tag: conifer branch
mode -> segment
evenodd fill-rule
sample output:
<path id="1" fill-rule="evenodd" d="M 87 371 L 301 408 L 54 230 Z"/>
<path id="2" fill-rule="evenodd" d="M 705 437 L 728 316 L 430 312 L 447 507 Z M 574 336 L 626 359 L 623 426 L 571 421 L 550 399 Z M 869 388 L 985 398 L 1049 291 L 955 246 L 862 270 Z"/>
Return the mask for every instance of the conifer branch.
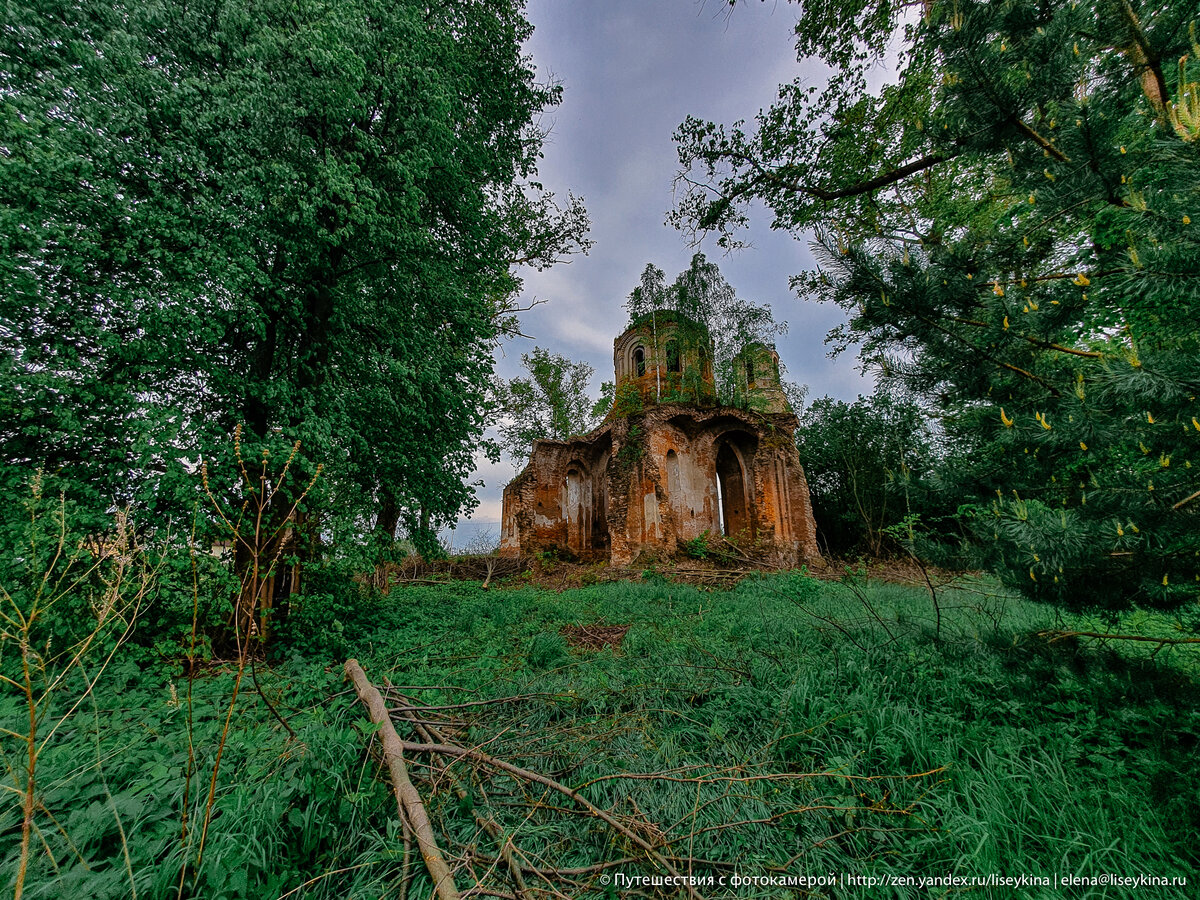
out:
<path id="1" fill-rule="evenodd" d="M 1061 397 L 1061 392 L 1049 382 L 1033 373 L 1011 364 L 1001 361 L 985 350 L 935 320 L 913 310 L 899 307 L 918 320 L 928 325 L 954 340 L 965 345 L 983 358 L 996 365 L 1037 383 L 1043 387 L 1054 397 Z"/>
<path id="2" fill-rule="evenodd" d="M 1200 490 L 1197 491 L 1173 505 L 1171 509 L 1177 510 L 1200 497 Z"/>
<path id="3" fill-rule="evenodd" d="M 801 184 L 797 176 L 787 178 L 788 167 L 772 170 L 760 169 L 760 180 L 773 187 L 783 187 L 790 191 L 807 194 L 820 200 L 839 200 L 871 192 L 903 180 L 912 175 L 953 159 L 959 152 L 952 154 L 929 154 L 874 178 L 867 179 L 849 187 L 841 187 L 831 192 L 824 188 Z"/>
<path id="4" fill-rule="evenodd" d="M 1024 334 L 1014 334 L 1015 337 L 1021 338 L 1041 348 L 1089 358 L 1101 359 L 1105 356 L 1097 351 L 1086 351 L 1068 347 Z M 950 316 L 951 320 L 960 323 L 985 328 L 995 327 L 983 321 L 954 316 Z"/>
<path id="5" fill-rule="evenodd" d="M 1159 56 L 1154 51 L 1129 0 L 1120 0 L 1121 10 L 1125 18 L 1128 29 L 1130 43 L 1120 51 L 1131 61 L 1139 77 L 1144 94 L 1154 110 L 1155 115 L 1164 126 L 1168 125 L 1166 100 L 1168 95 L 1167 87 Z"/>
<path id="6" fill-rule="evenodd" d="M 1159 649 L 1165 646 L 1187 645 L 1200 644 L 1200 638 L 1165 638 L 1150 636 L 1109 633 L 1056 630 L 1040 631 L 1038 636 L 1048 639 L 1051 643 L 1065 639 L 1080 638 L 1088 638 L 1098 640 L 1117 640 L 1153 643 L 1159 645 Z"/>
<path id="7" fill-rule="evenodd" d="M 1070 158 L 1030 126 L 1024 122 L 1020 116 L 1013 114 L 1012 121 L 1019 130 L 1052 156 L 1062 162 L 1070 162 Z"/>

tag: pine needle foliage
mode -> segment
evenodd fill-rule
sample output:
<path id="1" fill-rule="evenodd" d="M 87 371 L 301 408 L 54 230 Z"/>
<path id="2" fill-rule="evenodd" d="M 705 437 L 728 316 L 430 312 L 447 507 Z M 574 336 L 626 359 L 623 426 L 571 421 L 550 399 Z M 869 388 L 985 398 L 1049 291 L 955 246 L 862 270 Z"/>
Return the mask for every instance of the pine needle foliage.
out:
<path id="1" fill-rule="evenodd" d="M 679 131 L 681 159 L 716 195 L 691 191 L 676 213 L 681 224 L 733 234 L 750 199 L 764 199 L 775 213 L 777 227 L 814 229 L 820 269 L 795 279 L 801 295 L 839 304 L 851 319 L 834 337 L 843 348 L 855 342 L 882 377 L 927 397 L 952 443 L 954 467 L 944 473 L 947 489 L 970 505 L 964 511 L 979 541 L 980 559 L 1025 593 L 1070 605 L 1174 607 L 1195 602 L 1200 585 L 1200 455 L 1200 280 L 1197 204 L 1200 200 L 1200 136 L 1194 115 L 1197 4 L 976 2 L 927 3 L 904 28 L 899 80 L 872 95 L 864 76 L 896 24 L 896 5 L 845 4 L 841 16 L 854 24 L 858 54 L 830 50 L 831 18 L 806 9 L 798 27 L 801 47 L 818 46 L 841 69 L 820 96 L 790 84 L 753 133 L 690 121 Z"/>

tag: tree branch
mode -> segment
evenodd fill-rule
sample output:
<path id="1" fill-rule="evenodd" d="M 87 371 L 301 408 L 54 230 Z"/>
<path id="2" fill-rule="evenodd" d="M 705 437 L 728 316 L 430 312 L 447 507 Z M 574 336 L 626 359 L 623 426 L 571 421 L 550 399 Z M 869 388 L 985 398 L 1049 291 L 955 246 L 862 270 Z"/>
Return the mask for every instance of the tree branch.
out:
<path id="1" fill-rule="evenodd" d="M 834 190 L 801 184 L 796 176 L 790 179 L 786 176 L 787 168 L 772 171 L 760 169 L 759 181 L 775 187 L 781 187 L 811 196 L 824 201 L 831 201 L 865 194 L 901 181 L 911 175 L 930 168 L 955 157 L 957 153 L 950 154 L 937 153 L 927 155 L 888 172 L 847 187 Z"/>
<path id="2" fill-rule="evenodd" d="M 401 742 L 403 749 L 413 752 L 431 753 L 475 760 L 523 779 L 549 788 L 570 798 L 594 816 L 600 819 L 638 846 L 669 873 L 677 878 L 681 877 L 679 871 L 647 841 L 608 813 L 593 804 L 573 789 L 541 774 L 492 757 L 478 750 L 447 744 L 432 744 Z M 685 880 L 684 887 L 692 900 L 701 900 L 700 895 Z"/>
<path id="3" fill-rule="evenodd" d="M 1052 156 L 1062 162 L 1070 162 L 1070 158 L 1021 119 L 1020 116 L 1014 115 L 1013 121 L 1017 128 L 1024 134 L 1031 139 Z"/>
<path id="4" fill-rule="evenodd" d="M 368 680 L 357 660 L 351 659 L 345 663 L 345 672 L 352 681 L 359 700 L 368 708 L 372 722 L 380 726 L 379 734 L 397 802 L 403 817 L 410 825 L 417 838 L 418 846 L 434 883 L 434 888 L 439 900 L 460 900 L 461 896 L 454 883 L 452 874 L 436 843 L 428 816 L 418 793 L 408 776 L 403 757 L 404 746 L 397 734 L 380 693 Z"/>

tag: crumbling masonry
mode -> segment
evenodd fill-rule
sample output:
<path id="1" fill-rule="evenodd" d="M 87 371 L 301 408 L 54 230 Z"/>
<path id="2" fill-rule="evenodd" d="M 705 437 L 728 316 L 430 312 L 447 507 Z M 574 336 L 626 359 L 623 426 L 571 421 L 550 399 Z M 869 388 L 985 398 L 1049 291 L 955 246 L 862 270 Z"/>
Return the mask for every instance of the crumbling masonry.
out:
<path id="1" fill-rule="evenodd" d="M 536 440 L 528 466 L 504 489 L 501 553 L 512 556 L 550 550 L 583 560 L 608 559 L 615 565 L 627 565 L 642 556 L 675 556 L 683 542 L 722 534 L 747 556 L 791 567 L 818 556 L 809 492 L 793 439 L 797 420 L 781 388 L 777 353 L 763 344 L 749 345 L 734 360 L 738 406 L 718 405 L 712 369 L 712 341 L 703 328 L 677 314 L 660 312 L 636 322 L 614 342 L 616 402 L 602 425 L 586 435 L 564 441 Z"/>

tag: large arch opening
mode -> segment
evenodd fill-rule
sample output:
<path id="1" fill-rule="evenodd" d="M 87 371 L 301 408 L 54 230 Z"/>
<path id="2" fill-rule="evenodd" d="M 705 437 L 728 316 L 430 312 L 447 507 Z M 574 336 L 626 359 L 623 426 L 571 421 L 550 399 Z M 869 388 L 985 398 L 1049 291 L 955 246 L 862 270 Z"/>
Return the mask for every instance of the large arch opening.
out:
<path id="1" fill-rule="evenodd" d="M 580 555 L 590 548 L 591 539 L 591 483 L 581 464 L 574 463 L 568 467 L 566 477 L 567 547 L 573 554 Z"/>
<path id="2" fill-rule="evenodd" d="M 753 540 L 753 521 L 750 511 L 748 484 L 743 463 L 738 452 L 730 441 L 723 439 L 719 444 L 716 459 L 716 477 L 721 529 L 727 537 Z"/>
<path id="3" fill-rule="evenodd" d="M 611 544 L 608 521 L 610 510 L 610 502 L 608 490 L 608 466 L 611 454 L 609 448 L 604 448 L 594 465 L 593 486 L 593 495 L 594 501 L 592 518 L 591 547 L 593 551 L 608 551 Z"/>

